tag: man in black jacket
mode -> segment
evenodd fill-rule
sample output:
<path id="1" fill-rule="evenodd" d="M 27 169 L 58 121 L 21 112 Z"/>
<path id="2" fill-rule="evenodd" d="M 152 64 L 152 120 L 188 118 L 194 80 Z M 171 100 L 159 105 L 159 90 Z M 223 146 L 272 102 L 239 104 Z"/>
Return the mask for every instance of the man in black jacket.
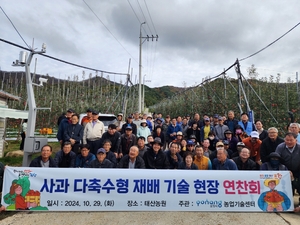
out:
<path id="1" fill-rule="evenodd" d="M 279 144 L 284 142 L 284 139 L 278 137 L 278 132 L 277 128 L 273 127 L 270 127 L 268 130 L 268 137 L 263 140 L 260 149 L 260 155 L 262 163 L 264 163 L 268 161 L 267 158 L 270 154 L 270 153 L 275 152 L 276 149 Z"/>
<path id="2" fill-rule="evenodd" d="M 143 169 L 145 168 L 145 164 L 143 159 L 140 155 L 139 157 L 139 150 L 137 146 L 132 146 L 129 151 L 129 154 L 124 156 L 120 161 L 118 167 L 119 168 L 139 169 Z"/>
<path id="3" fill-rule="evenodd" d="M 238 168 L 238 170 L 256 170 L 256 163 L 252 160 L 250 158 L 250 150 L 248 148 L 244 147 L 243 147 L 240 152 L 238 157 L 235 157 L 232 159 L 236 164 Z"/>
<path id="4" fill-rule="evenodd" d="M 52 151 L 52 147 L 49 145 L 44 145 L 41 150 L 41 156 L 38 157 L 33 160 L 32 161 L 29 166 L 30 167 L 57 167 L 57 165 L 53 158 L 51 157 Z"/>
<path id="5" fill-rule="evenodd" d="M 103 148 L 103 142 L 106 140 L 110 140 L 112 145 L 110 151 L 114 153 L 117 159 L 118 157 L 118 151 L 120 147 L 121 141 L 121 135 L 118 131 L 117 133 L 117 128 L 115 124 L 109 124 L 108 126 L 108 130 L 102 135 L 101 142 L 102 142 L 101 145 Z"/>
<path id="6" fill-rule="evenodd" d="M 121 130 L 121 134 L 124 134 L 126 129 L 128 126 L 129 124 L 132 128 L 132 133 L 135 135 L 137 135 L 137 128 L 136 124 L 133 123 L 133 119 L 132 115 L 128 115 L 127 120 L 128 121 L 124 124 L 123 125 Z"/>
<path id="7" fill-rule="evenodd" d="M 97 157 L 95 160 L 91 161 L 90 165 L 89 163 L 89 168 L 113 168 L 113 164 L 110 160 L 106 159 L 106 150 L 102 148 L 101 148 L 99 149 L 98 149 L 96 157 Z"/>
<path id="8" fill-rule="evenodd" d="M 163 144 L 162 145 L 161 139 L 157 137 L 154 140 L 152 143 L 152 148 L 145 152 L 145 153 L 143 157 L 145 164 L 146 169 L 169 169 L 170 165 L 166 155 L 164 153 L 161 149 Z"/>

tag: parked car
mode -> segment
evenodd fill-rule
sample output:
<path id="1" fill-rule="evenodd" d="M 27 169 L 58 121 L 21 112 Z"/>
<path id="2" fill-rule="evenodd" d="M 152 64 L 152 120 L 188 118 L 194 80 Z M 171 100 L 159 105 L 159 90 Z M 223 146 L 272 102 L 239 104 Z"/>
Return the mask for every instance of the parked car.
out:
<path id="1" fill-rule="evenodd" d="M 98 119 L 102 122 L 104 123 L 105 131 L 109 130 L 108 129 L 108 125 L 116 122 L 117 121 L 117 117 L 113 114 L 105 114 L 99 113 L 99 115 Z M 81 124 L 82 118 L 87 115 L 86 113 L 82 113 L 81 115 L 80 113 L 79 124 Z"/>

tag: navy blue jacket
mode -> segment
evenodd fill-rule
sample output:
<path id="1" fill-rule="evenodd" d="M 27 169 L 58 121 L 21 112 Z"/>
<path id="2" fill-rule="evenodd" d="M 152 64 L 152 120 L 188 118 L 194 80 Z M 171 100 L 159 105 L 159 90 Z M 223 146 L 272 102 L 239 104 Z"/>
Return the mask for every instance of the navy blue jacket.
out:
<path id="1" fill-rule="evenodd" d="M 42 167 L 41 163 L 42 157 L 40 156 L 32 160 L 29 166 L 30 167 Z M 51 156 L 49 159 L 49 167 L 57 167 L 57 165 L 53 158 Z"/>
<path id="2" fill-rule="evenodd" d="M 96 159 L 95 155 L 90 152 L 89 152 L 88 156 L 84 158 L 81 154 L 77 155 L 75 162 L 75 167 L 78 168 L 87 168 L 89 167 L 89 163 L 95 159 Z"/>
<path id="3" fill-rule="evenodd" d="M 59 150 L 56 154 L 54 160 L 58 168 L 59 167 L 61 166 L 59 166 L 63 159 L 64 154 L 63 150 Z M 68 167 L 70 168 L 74 168 L 75 165 L 76 153 L 75 154 L 72 150 L 68 155 L 69 159 L 69 163 Z"/>
<path id="4" fill-rule="evenodd" d="M 70 124 L 69 120 L 65 117 L 66 118 L 62 119 L 59 125 L 57 136 L 58 141 L 64 140 L 64 131 L 65 131 L 67 126 Z"/>
<path id="5" fill-rule="evenodd" d="M 70 140 L 70 138 L 76 140 L 76 144 L 79 144 L 80 142 L 83 138 L 83 133 L 84 129 L 83 126 L 77 123 L 78 124 L 68 124 L 64 132 L 64 140 L 65 142 Z"/>
<path id="6" fill-rule="evenodd" d="M 113 168 L 113 163 L 109 160 L 108 159 L 104 159 L 104 160 L 101 164 L 98 159 L 96 159 L 94 160 L 89 164 L 89 168 Z"/>

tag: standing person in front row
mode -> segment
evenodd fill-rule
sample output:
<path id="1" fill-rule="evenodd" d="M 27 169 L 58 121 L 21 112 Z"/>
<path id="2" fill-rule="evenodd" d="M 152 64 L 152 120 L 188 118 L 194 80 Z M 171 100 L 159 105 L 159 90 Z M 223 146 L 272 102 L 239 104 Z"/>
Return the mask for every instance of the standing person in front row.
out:
<path id="1" fill-rule="evenodd" d="M 89 144 L 91 153 L 93 153 L 95 156 L 96 154 L 98 149 L 100 148 L 101 144 L 101 140 L 102 136 L 105 131 L 104 124 L 98 119 L 99 117 L 99 112 L 95 110 L 93 110 L 92 115 L 92 121 L 86 124 L 84 131 L 83 138 L 83 144 Z"/>
<path id="2" fill-rule="evenodd" d="M 20 150 L 24 150 L 24 146 L 26 134 L 27 128 L 27 121 L 29 120 L 25 119 L 24 120 L 22 124 L 22 129 L 21 138 L 22 138 L 20 146 Z"/>

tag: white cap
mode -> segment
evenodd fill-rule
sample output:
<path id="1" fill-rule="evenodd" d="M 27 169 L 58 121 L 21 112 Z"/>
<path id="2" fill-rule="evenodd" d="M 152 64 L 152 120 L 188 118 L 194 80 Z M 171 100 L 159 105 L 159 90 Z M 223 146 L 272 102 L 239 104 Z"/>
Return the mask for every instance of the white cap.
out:
<path id="1" fill-rule="evenodd" d="M 252 131 L 250 135 L 252 138 L 259 138 L 259 135 L 257 131 Z"/>

